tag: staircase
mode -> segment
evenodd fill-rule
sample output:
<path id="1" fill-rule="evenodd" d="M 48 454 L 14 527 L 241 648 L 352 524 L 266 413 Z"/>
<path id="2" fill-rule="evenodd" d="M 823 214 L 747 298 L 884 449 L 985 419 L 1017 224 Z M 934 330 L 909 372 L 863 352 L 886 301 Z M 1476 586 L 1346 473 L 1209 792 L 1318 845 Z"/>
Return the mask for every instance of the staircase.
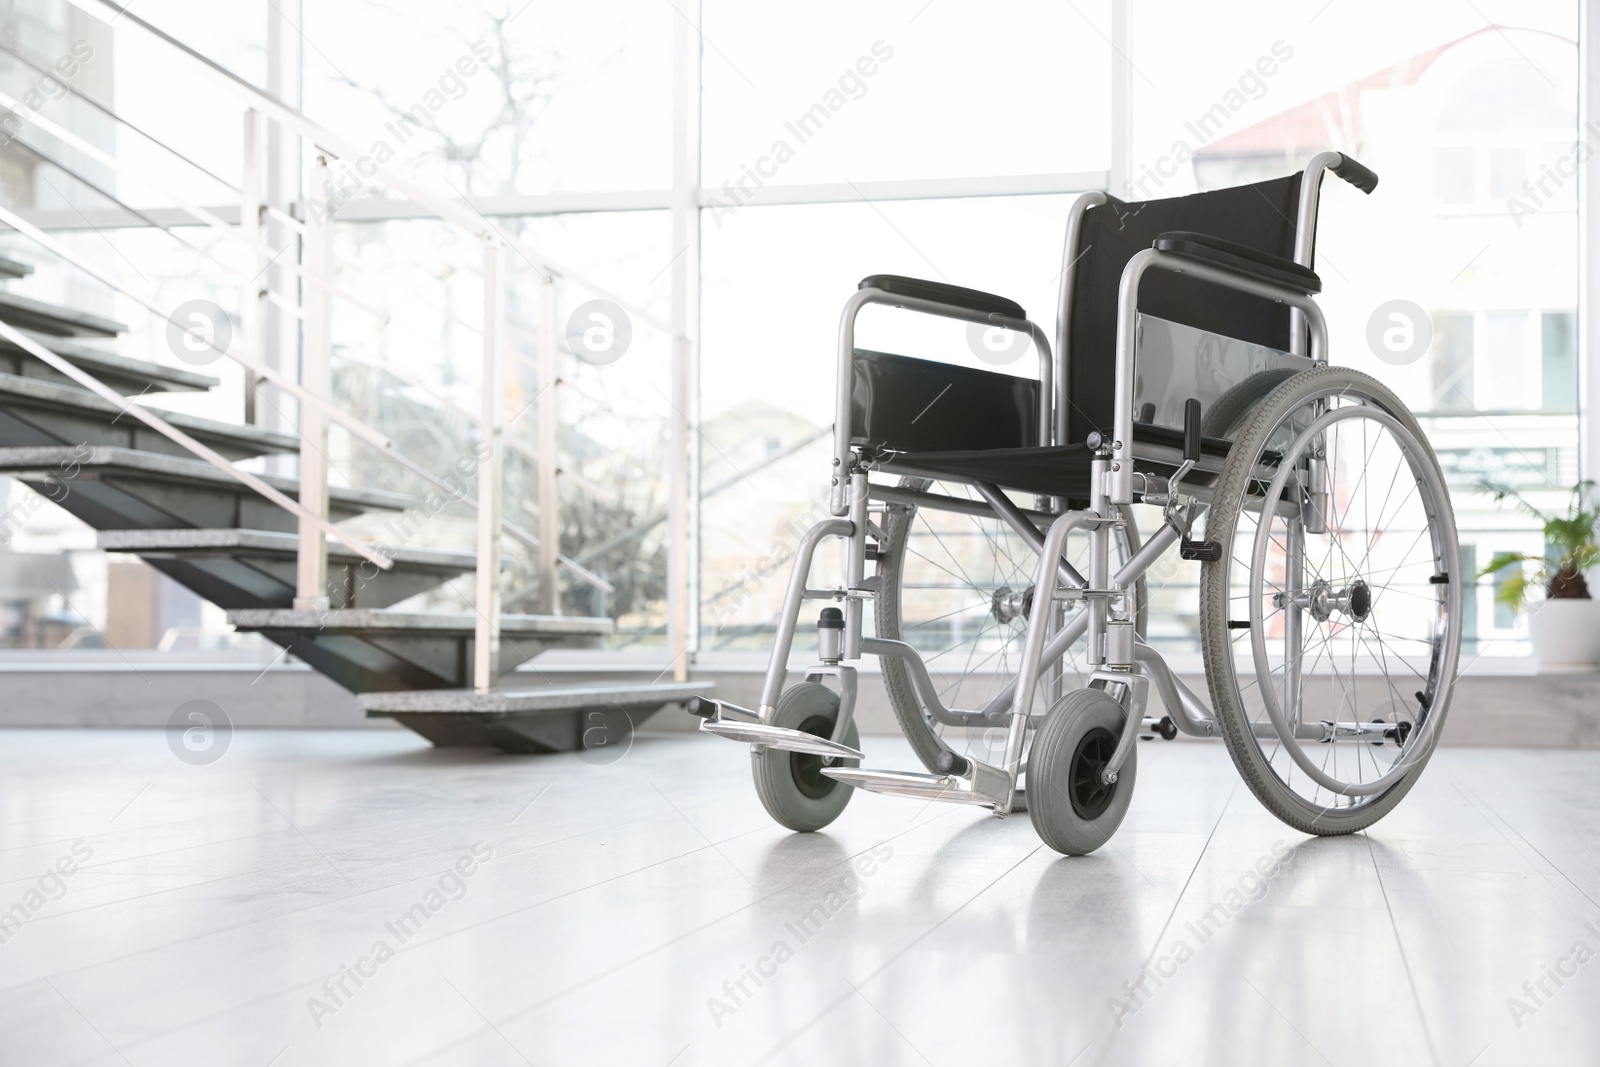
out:
<path id="1" fill-rule="evenodd" d="M 220 381 L 205 374 L 129 358 L 114 351 L 124 324 L 8 291 L 31 267 L 7 255 L 0 260 L 0 469 L 95 528 L 101 549 L 133 555 L 225 610 L 236 629 L 260 634 L 358 696 L 369 715 L 392 717 L 440 745 L 486 745 L 523 753 L 579 749 L 594 732 L 605 744 L 638 718 L 711 689 L 686 681 L 689 427 L 682 416 L 673 422 L 668 634 L 679 680 L 666 684 L 512 687 L 511 671 L 549 649 L 595 647 L 613 631 L 610 619 L 560 615 L 558 569 L 605 593 L 614 591 L 606 579 L 559 552 L 557 474 L 584 485 L 577 472 L 558 469 L 557 394 L 565 358 L 557 321 L 585 297 L 559 302 L 558 286 L 572 286 L 669 337 L 681 359 L 687 351 L 686 331 L 559 265 L 464 202 L 434 195 L 406 174 L 363 154 L 370 142 L 331 131 L 111 0 L 67 0 L 74 8 L 147 39 L 203 92 L 234 101 L 242 118 L 237 186 L 157 140 L 237 205 L 235 220 L 189 202 L 149 171 L 37 111 L 16 137 L 21 147 L 39 130 L 113 178 L 92 183 L 59 158 L 38 155 L 70 179 L 197 253 L 195 275 L 238 292 L 238 339 L 204 342 L 246 372 L 244 426 L 145 407 L 142 395 L 212 390 Z M 388 275 L 393 293 L 445 317 L 482 339 L 477 410 L 434 395 L 470 418 L 477 481 L 470 494 L 399 450 L 385 435 L 331 402 L 334 308 L 375 309 L 340 286 L 330 215 L 337 216 L 335 181 L 347 182 L 354 165 L 363 179 L 469 239 L 481 252 L 482 314 L 471 323 Z M 391 492 L 329 486 L 328 440 L 331 426 L 410 473 L 410 484 L 429 487 L 475 513 L 475 552 L 374 544 L 354 533 L 350 522 L 370 513 L 414 509 L 424 502 Z M 538 289 L 536 448 L 505 433 L 511 255 L 535 272 Z M 67 266 L 75 282 L 86 275 L 166 326 L 175 312 L 136 284 L 120 280 L 2 203 L 0 224 Z M 538 465 L 536 532 L 501 517 L 504 453 L 518 448 Z M 500 545 L 509 536 L 538 556 L 534 603 L 539 614 L 503 614 Z M 213 240 L 223 259 L 118 198 L 124 185 L 153 190 Z M 470 612 L 405 611 L 408 600 L 468 574 L 474 586 Z M 295 435 L 250 424 L 258 391 L 271 389 L 299 418 Z M 258 474 L 245 461 L 298 454 L 298 478 Z M 304 161 L 300 197 L 273 187 L 289 159 Z M 116 110 L 64 78 L 59 87 L 120 124 Z M 353 274 L 364 268 L 357 256 L 337 263 Z M 0 41 L 0 50 L 23 60 L 14 42 Z"/>
<path id="2" fill-rule="evenodd" d="M 518 753 L 581 749 L 587 724 L 601 718 L 614 739 L 620 713 L 630 723 L 664 706 L 710 690 L 702 684 L 609 685 L 477 690 L 472 687 L 476 622 L 472 613 L 395 611 L 392 606 L 475 570 L 474 554 L 425 548 L 384 548 L 392 566 L 381 570 L 339 541 L 327 542 L 327 610 L 295 610 L 299 518 L 7 339 L 0 339 L 0 471 L 45 496 L 94 529 L 100 549 L 134 555 L 227 612 L 237 630 L 258 632 L 355 694 L 366 694 L 369 715 L 392 717 L 441 746 L 491 746 Z M 0 321 L 126 396 L 208 390 L 220 384 L 211 376 L 120 356 L 108 344 L 127 329 L 120 323 L 0 290 Z M 509 614 L 501 616 L 498 672 L 504 676 L 547 649 L 595 646 L 613 630 L 608 618 Z M 162 413 L 168 422 L 231 461 L 298 452 L 297 436 L 174 413 Z M 373 511 L 398 512 L 419 502 L 401 494 L 330 487 L 326 517 L 336 524 Z M 292 500 L 299 500 L 299 483 L 293 478 L 257 476 Z M 26 278 L 28 265 L 0 257 L 0 280 Z"/>

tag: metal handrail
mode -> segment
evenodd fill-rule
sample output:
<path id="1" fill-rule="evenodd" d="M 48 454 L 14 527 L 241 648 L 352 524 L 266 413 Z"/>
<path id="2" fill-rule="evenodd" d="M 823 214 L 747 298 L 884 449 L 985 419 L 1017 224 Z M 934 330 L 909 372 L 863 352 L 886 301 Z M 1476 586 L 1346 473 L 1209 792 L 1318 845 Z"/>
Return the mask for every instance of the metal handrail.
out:
<path id="1" fill-rule="evenodd" d="M 133 206 L 87 179 L 76 170 L 16 137 L 13 143 L 83 184 L 107 200 L 212 261 L 230 275 L 242 274 L 183 237 L 148 213 Z M 276 257 L 282 252 L 248 238 L 211 211 L 190 202 L 163 184 L 141 172 L 131 172 L 134 178 L 172 200 L 172 204 L 227 240 L 241 243 L 256 253 Z M 28 123 L 122 175 L 131 173 L 125 161 L 111 154 L 43 115 L 34 113 Z M 305 283 L 313 285 L 362 310 L 382 324 L 390 321 L 387 315 L 348 291 L 292 262 L 281 262 L 281 266 Z M 473 332 L 480 332 L 477 327 L 411 290 L 401 289 L 403 293 Z M 0 106 L 21 114 L 22 104 L 0 90 Z M 106 110 L 115 121 L 122 121 L 114 111 Z M 303 224 L 295 223 L 303 232 Z"/>
<path id="2" fill-rule="evenodd" d="M 482 406 L 478 417 L 480 457 L 476 500 L 403 455 L 385 435 L 325 400 L 332 349 L 330 299 L 339 298 L 375 311 L 332 283 L 332 223 L 338 212 L 308 193 L 297 221 L 264 201 L 261 193 L 258 137 L 262 115 L 308 142 L 314 162 L 307 188 L 328 190 L 328 158 L 358 157 L 359 148 L 111 0 L 69 0 L 76 7 L 109 22 L 123 19 L 198 64 L 221 87 L 247 104 L 238 231 L 212 212 L 188 203 L 142 172 L 134 176 L 180 205 L 183 212 L 250 249 L 260 270 L 242 284 L 243 351 L 208 338 L 204 345 L 247 369 L 247 419 L 257 380 L 275 385 L 300 402 L 300 496 L 309 506 L 294 504 L 190 437 L 134 404 L 128 409 L 185 448 L 289 509 L 300 521 L 295 605 L 310 609 L 326 606 L 326 537 L 351 541 L 326 519 L 327 429 L 333 421 L 443 492 L 477 511 L 476 616 L 472 685 L 486 692 L 497 677 L 500 617 L 499 540 L 505 532 L 538 550 L 540 611 L 559 611 L 555 579 L 558 566 L 609 592 L 609 582 L 558 552 L 553 388 L 556 384 L 556 277 L 562 277 L 621 307 L 641 322 L 663 331 L 678 348 L 688 341 L 683 328 L 673 328 L 642 307 L 554 262 L 477 211 L 465 198 L 458 202 L 435 196 L 403 174 L 364 157 L 360 172 L 482 242 L 484 295 L 482 329 Z M 540 378 L 540 535 L 536 538 L 501 516 L 504 437 L 502 383 L 505 365 L 507 250 L 514 250 L 541 275 Z M 298 321 L 302 342 L 300 380 L 291 379 L 260 359 L 265 312 L 276 302 Z M 282 254 L 265 245 L 261 225 L 274 218 L 303 239 L 301 263 L 283 265 L 304 283 L 298 303 L 284 300 L 268 282 L 248 292 Z M 167 322 L 171 313 L 87 263 L 16 214 L 0 207 L 0 221 Z M 126 164 L 50 120 L 35 116 L 39 126 L 122 174 Z M 75 367 L 72 379 L 117 404 L 130 402 Z M 163 225 L 158 228 L 214 263 L 220 261 Z M 234 281 L 249 273 L 220 265 Z M 120 121 L 116 113 L 94 101 L 96 107 Z M 187 157 L 150 137 L 181 160 Z M 71 168 L 62 170 L 95 188 Z M 156 225 L 146 212 L 132 213 Z"/>
<path id="3" fill-rule="evenodd" d="M 479 507 L 476 498 L 439 478 L 425 467 L 398 451 L 391 440 L 364 422 L 267 367 L 244 356 L 231 347 L 223 349 L 208 341 L 208 347 L 276 385 L 284 387 L 299 399 L 315 406 L 435 488 L 444 492 L 447 497 L 475 511 Z M 75 256 L 63 246 L 0 205 L 0 220 L 115 291 L 142 305 L 149 313 L 169 321 L 171 316 L 153 302 L 123 286 Z M 615 591 L 611 584 L 575 560 L 562 556 L 557 560 L 576 576 L 606 592 Z M 502 519 L 502 528 L 515 539 L 537 551 L 540 543 L 537 537 L 512 521 Z M 118 396 L 112 402 L 123 403 L 125 399 Z M 227 468 L 232 474 L 236 469 L 229 464 Z"/>
<path id="4" fill-rule="evenodd" d="M 218 453 L 147 409 L 135 398 L 124 397 L 88 373 L 0 319 L 0 337 L 28 353 L 102 398 L 126 411 L 150 427 L 301 519 L 317 525 L 324 533 L 337 539 L 382 569 L 389 569 L 393 564 L 388 557 L 315 514 L 253 474 L 241 470 Z"/>
<path id="5" fill-rule="evenodd" d="M 5 53 L 43 77 L 50 78 L 65 91 L 122 125 L 126 126 L 150 142 L 203 173 L 223 187 L 236 195 L 240 193 L 240 189 L 208 168 L 163 142 L 137 125 L 123 117 L 73 84 L 70 80 L 61 78 L 56 70 L 40 65 L 25 53 L 0 40 L 0 51 Z M 35 112 L 34 121 L 39 117 Z"/>

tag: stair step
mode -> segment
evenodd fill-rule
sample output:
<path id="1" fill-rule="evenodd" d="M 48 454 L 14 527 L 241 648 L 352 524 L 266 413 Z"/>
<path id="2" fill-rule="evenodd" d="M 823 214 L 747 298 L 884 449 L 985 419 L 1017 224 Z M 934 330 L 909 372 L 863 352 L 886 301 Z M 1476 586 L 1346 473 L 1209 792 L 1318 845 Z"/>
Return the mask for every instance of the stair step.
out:
<path id="1" fill-rule="evenodd" d="M 48 350 L 61 356 L 118 391 L 128 395 L 152 392 L 207 391 L 217 386 L 220 379 L 192 371 L 123 356 L 80 341 L 41 333 L 33 330 L 20 330 L 29 338 Z M 0 373 L 40 379 L 77 388 L 82 388 L 45 363 L 4 338 L 0 338 Z"/>
<path id="2" fill-rule="evenodd" d="M 0 320 L 15 327 L 60 336 L 94 337 L 113 338 L 127 332 L 128 328 L 125 324 L 83 311 L 7 292 L 0 291 Z"/>
<path id="3" fill-rule="evenodd" d="M 709 682 L 608 683 L 495 690 L 483 693 L 465 689 L 365 693 L 358 700 L 369 717 L 390 717 L 441 747 L 495 747 L 509 752 L 540 753 L 586 750 L 607 763 L 625 754 L 635 726 L 660 708 L 711 692 L 715 685 Z"/>
<path id="4" fill-rule="evenodd" d="M 370 718 L 407 713 L 462 714 L 497 716 L 560 712 L 600 706 L 637 707 L 657 707 L 710 693 L 715 688 L 712 682 L 606 683 L 491 690 L 484 694 L 472 689 L 457 689 L 368 693 L 358 699 Z"/>
<path id="5" fill-rule="evenodd" d="M 260 633 L 354 693 L 463 688 L 470 682 L 477 617 L 473 612 L 408 612 L 360 608 L 317 611 L 286 609 L 256 609 L 229 611 L 228 619 L 238 630 Z M 610 619 L 567 616 L 503 615 L 501 621 L 499 668 L 503 674 L 551 647 L 592 647 L 614 630 Z"/>
<path id="6" fill-rule="evenodd" d="M 206 599 L 227 610 L 292 607 L 296 587 L 297 536 L 291 532 L 239 529 L 141 529 L 100 531 L 96 542 L 103 551 L 132 553 Z M 335 608 L 386 608 L 474 569 L 475 557 L 470 553 L 421 548 L 383 548 L 395 564 L 388 570 L 379 570 L 353 549 L 335 540 L 327 541 L 328 570 L 327 592 Z"/>
<path id="7" fill-rule="evenodd" d="M 389 634 L 430 633 L 471 635 L 475 631 L 477 616 L 472 612 L 408 612 L 362 609 L 321 611 L 288 609 L 235 610 L 228 615 L 229 622 L 240 630 L 297 629 L 327 633 Z M 520 636 L 583 639 L 609 636 L 614 628 L 610 619 L 596 617 L 507 614 L 501 617 L 502 637 Z"/>
<path id="8" fill-rule="evenodd" d="M 119 447 L 191 459 L 188 451 L 113 404 L 76 386 L 62 385 L 36 378 L 0 373 L 0 447 L 89 444 Z M 298 437 L 256 427 L 226 423 L 173 412 L 160 412 L 162 418 L 232 461 L 275 453 L 291 453 L 298 450 Z"/>
<path id="9" fill-rule="evenodd" d="M 292 532 L 297 529 L 297 518 L 205 461 L 114 447 L 56 446 L 0 448 L 0 472 L 19 479 L 98 530 L 226 528 L 233 526 L 259 531 Z M 329 518 L 337 523 L 372 510 L 400 511 L 415 503 L 410 497 L 385 491 L 332 488 L 329 495 Z M 295 479 L 258 474 L 263 481 L 294 499 L 299 495 Z"/>
<path id="10" fill-rule="evenodd" d="M 0 278 L 19 279 L 33 273 L 34 269 L 32 265 L 8 258 L 0 255 Z"/>

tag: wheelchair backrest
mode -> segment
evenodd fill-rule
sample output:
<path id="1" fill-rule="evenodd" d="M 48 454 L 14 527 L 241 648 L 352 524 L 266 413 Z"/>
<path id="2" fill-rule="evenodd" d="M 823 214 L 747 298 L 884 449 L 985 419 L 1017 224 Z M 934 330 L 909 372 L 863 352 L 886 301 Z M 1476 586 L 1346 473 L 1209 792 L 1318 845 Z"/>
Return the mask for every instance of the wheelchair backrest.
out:
<path id="1" fill-rule="evenodd" d="M 1124 267 L 1135 254 L 1151 247 L 1158 235 L 1175 230 L 1193 231 L 1243 244 L 1286 259 L 1294 259 L 1302 174 L 1180 197 L 1129 203 L 1111 197 L 1084 212 L 1075 249 L 1069 250 L 1071 295 L 1065 391 L 1068 406 L 1066 443 L 1081 443 L 1092 430 L 1112 431 L 1119 288 Z M 1155 270 L 1144 276 L 1138 301 L 1141 314 L 1249 345 L 1283 352 L 1290 349 L 1290 312 L 1284 305 L 1180 274 Z M 1163 326 L 1165 340 L 1175 332 Z M 1215 397 L 1197 395 L 1203 404 Z"/>

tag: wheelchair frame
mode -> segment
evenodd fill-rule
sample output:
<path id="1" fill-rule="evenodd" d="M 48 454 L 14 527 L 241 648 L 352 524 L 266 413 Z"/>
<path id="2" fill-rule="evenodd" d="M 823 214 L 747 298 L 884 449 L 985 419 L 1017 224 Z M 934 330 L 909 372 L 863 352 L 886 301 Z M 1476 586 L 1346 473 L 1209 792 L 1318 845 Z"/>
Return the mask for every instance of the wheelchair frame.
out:
<path id="1" fill-rule="evenodd" d="M 1087 633 L 1088 685 L 1107 690 L 1125 710 L 1121 733 L 1101 780 L 1113 785 L 1141 733 L 1152 729 L 1144 710 L 1151 683 L 1177 731 L 1202 739 L 1219 736 L 1219 723 L 1208 704 L 1175 675 L 1158 651 L 1136 636 L 1127 590 L 1211 506 L 1211 488 L 1182 482 L 1192 473 L 1219 475 L 1226 460 L 1191 449 L 1134 441 L 1135 358 L 1138 338 L 1140 281 L 1150 270 L 1174 271 L 1290 307 L 1290 353 L 1307 369 L 1327 365 L 1327 322 L 1312 296 L 1198 259 L 1150 248 L 1134 253 L 1121 275 L 1115 355 L 1114 426 L 1110 440 L 1092 440 L 1089 508 L 1068 511 L 1062 498 L 1036 496 L 1033 510 L 1017 506 L 997 485 L 918 469 L 913 461 L 860 459 L 852 446 L 851 415 L 855 325 L 862 308 L 878 304 L 1026 333 L 1040 354 L 1039 441 L 1065 445 L 1074 264 L 1084 211 L 1107 201 L 1103 192 L 1088 192 L 1077 198 L 1069 211 L 1055 345 L 1035 323 L 872 287 L 857 290 L 845 304 L 838 334 L 837 386 L 829 518 L 812 526 L 799 541 L 757 710 L 700 697 L 689 710 L 702 718 L 700 730 L 757 746 L 844 760 L 862 756 L 845 741 L 856 709 L 857 671 L 846 663 L 865 654 L 902 661 L 918 699 L 931 719 L 952 727 L 1007 727 L 1000 765 L 958 756 L 947 773 L 882 771 L 833 766 L 821 772 L 837 781 L 873 792 L 984 805 L 1001 817 L 1026 805 L 1021 788 L 1027 727 L 1040 721 L 1032 709 L 1041 681 L 1051 702 L 1061 695 L 1062 675 L 1040 669 L 1059 660 Z M 866 572 L 869 536 L 883 537 L 876 518 L 892 503 L 967 514 L 1002 521 L 1037 553 L 1034 604 L 1081 601 L 1085 606 L 1057 629 L 1057 610 L 1030 611 L 1017 674 L 979 710 L 963 711 L 944 707 L 921 656 L 907 642 L 863 635 L 863 603 L 877 592 Z M 840 703 L 831 738 L 773 725 L 802 604 L 809 599 L 842 604 L 843 632 L 824 633 L 819 663 L 804 671 L 805 680 L 835 679 Z M 1250 724 L 1257 738 L 1331 742 L 1397 741 L 1405 750 L 1385 779 L 1405 773 L 1428 752 L 1440 715 L 1425 718 L 1413 746 L 1380 723 L 1273 721 Z M 1309 268 L 1323 171 L 1339 172 L 1347 157 L 1324 151 L 1306 165 L 1300 190 L 1294 261 Z M 1164 524 L 1113 573 L 1110 564 L 1111 535 L 1124 520 L 1117 506 L 1136 502 L 1166 506 Z M 808 582 L 816 549 L 829 537 L 845 541 L 843 581 L 831 588 L 810 588 Z M 985 503 L 922 490 L 872 483 L 872 472 L 972 485 Z M 1080 532 L 1089 539 L 1087 575 L 1063 558 L 1069 536 Z M 1292 601 L 1285 607 L 1284 648 L 1298 647 L 1303 607 Z M 1176 469 L 1162 489 L 1134 464 L 1142 459 Z M 1303 509 L 1286 504 L 1290 530 L 1304 536 Z M 1299 659 L 1285 655 L 1285 684 L 1298 680 Z M 1273 471 L 1259 467 L 1262 483 L 1273 481 Z M 1455 677 L 1454 652 L 1444 677 Z M 1447 573 L 1458 573 L 1458 560 L 1450 558 Z"/>

